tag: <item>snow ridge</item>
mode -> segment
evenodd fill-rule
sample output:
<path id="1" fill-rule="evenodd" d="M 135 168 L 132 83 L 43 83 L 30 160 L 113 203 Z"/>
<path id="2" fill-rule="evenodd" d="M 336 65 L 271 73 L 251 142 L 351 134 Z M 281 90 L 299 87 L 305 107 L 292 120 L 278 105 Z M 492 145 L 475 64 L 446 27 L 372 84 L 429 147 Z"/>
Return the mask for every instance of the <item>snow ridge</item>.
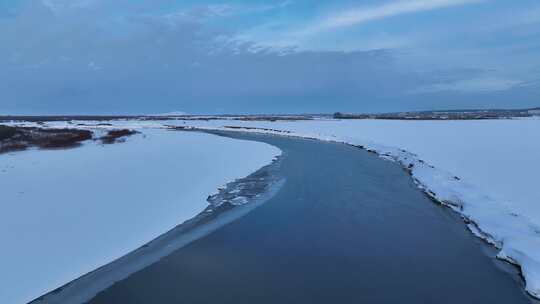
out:
<path id="1" fill-rule="evenodd" d="M 525 290 L 534 297 L 540 298 L 540 227 L 525 216 L 516 213 L 509 209 L 508 206 L 484 194 L 474 186 L 443 170 L 430 165 L 415 154 L 400 148 L 382 145 L 371 141 L 350 137 L 329 135 L 320 133 L 300 132 L 283 128 L 276 129 L 260 128 L 250 125 L 245 127 L 239 126 L 222 126 L 214 124 L 197 124 L 190 127 L 202 130 L 223 130 L 277 135 L 321 140 L 348 144 L 378 154 L 381 158 L 399 163 L 403 167 L 408 170 L 417 186 L 435 200 L 461 214 L 468 227 L 474 235 L 483 239 L 500 250 L 497 257 L 520 267 L 526 283 Z"/>

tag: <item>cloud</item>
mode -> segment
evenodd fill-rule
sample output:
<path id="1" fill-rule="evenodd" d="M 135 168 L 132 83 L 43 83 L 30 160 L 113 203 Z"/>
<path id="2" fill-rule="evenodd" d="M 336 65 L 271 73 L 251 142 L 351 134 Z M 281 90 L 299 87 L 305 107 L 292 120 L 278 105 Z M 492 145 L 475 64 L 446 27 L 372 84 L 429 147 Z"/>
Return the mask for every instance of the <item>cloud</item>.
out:
<path id="1" fill-rule="evenodd" d="M 235 17 L 243 15 L 254 14 L 267 13 L 267 12 L 287 7 L 293 3 L 293 1 L 288 0 L 286 1 L 280 2 L 273 4 L 266 4 L 262 5 L 254 4 L 245 5 L 221 4 L 201 5 L 187 10 L 182 10 L 170 15 L 186 16 L 197 17 L 201 21 L 207 20 L 212 18 L 227 17 Z"/>
<path id="2" fill-rule="evenodd" d="M 519 90 L 526 101 L 537 97 L 539 89 L 522 81 L 530 81 L 526 73 L 508 71 L 518 61 L 513 53 L 503 65 L 500 56 L 483 56 L 497 61 L 497 67 L 488 67 L 480 61 L 460 54 L 450 57 L 428 49 L 405 65 L 403 50 L 394 50 L 348 51 L 324 51 L 315 48 L 307 50 L 260 47 L 251 40 L 237 41 L 236 36 L 243 28 L 235 30 L 236 17 L 253 20 L 252 12 L 284 8 L 293 2 L 269 6 L 251 4 L 179 6 L 168 7 L 169 0 L 138 1 L 66 0 L 48 0 L 56 10 L 37 1 L 19 13 L 0 20 L 0 112 L 9 112 L 41 114 L 46 113 L 157 113 L 182 108 L 191 113 L 278 112 L 386 111 L 433 107 L 433 98 L 410 94 L 442 92 L 437 96 L 438 106 L 451 107 L 467 105 L 469 101 L 493 105 L 495 97 L 484 100 L 471 93 L 508 91 L 512 99 Z M 371 48 L 390 47 L 405 43 L 400 35 L 380 33 L 362 41 Z M 428 7 L 445 7 L 459 2 L 435 0 Z M 391 13 L 379 13 L 377 18 L 409 12 L 400 6 Z M 426 54 L 432 54 L 434 63 L 448 63 L 435 72 L 436 66 L 426 60 Z M 478 70 L 465 69 L 448 71 L 449 67 L 459 68 L 465 66 L 477 66 Z M 399 3 L 425 3 L 429 1 L 408 1 Z M 250 23 L 239 20 L 240 27 Z M 278 18 L 260 18 L 280 22 Z M 497 94 L 501 105 L 504 96 Z M 275 28 L 268 28 L 265 32 L 273 32 Z M 528 66 L 537 61 L 527 60 Z"/>
<path id="3" fill-rule="evenodd" d="M 445 83 L 437 83 L 421 87 L 412 91 L 412 93 L 422 94 L 427 93 L 451 92 L 468 93 L 476 93 L 497 92 L 506 91 L 518 87 L 526 85 L 525 81 L 503 78 L 481 77 L 466 79 Z"/>
<path id="4" fill-rule="evenodd" d="M 289 0 L 284 1 L 273 4 L 259 5 L 253 6 L 249 9 L 248 9 L 244 11 L 248 13 L 255 12 L 260 13 L 262 12 L 266 12 L 278 9 L 282 9 L 294 4 L 294 1 L 290 0 Z"/>
<path id="5" fill-rule="evenodd" d="M 293 4 L 293 2 L 288 0 L 272 4 L 263 4 L 265 5 L 253 4 L 244 5 L 236 4 L 219 4 L 199 5 L 187 8 L 182 8 L 173 12 L 167 13 L 161 16 L 170 26 L 175 26 L 179 23 L 192 22 L 203 24 L 211 20 L 223 18 L 237 18 L 248 15 L 267 13 L 274 10 L 281 9 Z"/>
<path id="6" fill-rule="evenodd" d="M 41 0 L 41 3 L 55 13 L 61 12 L 66 10 L 86 8 L 90 7 L 99 0 Z"/>
<path id="7" fill-rule="evenodd" d="M 304 35 L 310 35 L 324 31 L 353 26 L 359 24 L 376 20 L 400 15 L 433 10 L 462 5 L 483 2 L 486 0 L 409 0 L 407 1 L 399 1 L 372 7 L 366 7 L 350 9 L 324 18 L 300 31 L 297 33 Z"/>
<path id="8" fill-rule="evenodd" d="M 176 26 L 180 23 L 191 22 L 203 23 L 211 19 L 223 17 L 230 16 L 234 10 L 232 6 L 224 4 L 222 5 L 214 5 L 202 6 L 189 9 L 179 10 L 171 13 L 167 13 L 161 16 L 170 26 Z"/>
<path id="9" fill-rule="evenodd" d="M 88 63 L 88 67 L 90 70 L 97 71 L 102 69 L 102 67 L 94 62 L 92 61 Z"/>
<path id="10" fill-rule="evenodd" d="M 402 0 L 369 6 L 356 6 L 338 10 L 331 13 L 317 13 L 317 16 L 300 18 L 296 20 L 286 20 L 280 19 L 270 20 L 252 27 L 240 30 L 236 38 L 240 40 L 256 41 L 263 45 L 278 47 L 296 47 L 300 49 L 335 50 L 365 50 L 385 48 L 399 48 L 415 46 L 417 40 L 425 35 L 425 31 L 416 30 L 405 34 L 394 27 L 383 27 L 359 34 L 344 36 L 344 32 L 338 30 L 352 28 L 357 25 L 387 18 L 416 13 L 490 1 L 491 0 Z"/>
<path id="11" fill-rule="evenodd" d="M 295 3 L 290 0 L 279 2 L 272 4 L 260 4 L 238 5 L 226 5 L 228 9 L 227 11 L 227 15 L 233 16 L 251 14 L 255 14 L 266 13 L 274 10 L 283 9 Z M 222 4 L 217 6 L 223 6 Z"/>
<path id="12" fill-rule="evenodd" d="M 7 80 L 0 83 L 0 111 L 45 113 L 49 112 L 122 113 L 160 112 L 180 108 L 190 112 L 258 112 L 266 106 L 269 112 L 294 107 L 298 109 L 329 97 L 350 100 L 356 95 L 371 96 L 385 95 L 379 92 L 400 92 L 403 82 L 398 80 L 400 73 L 394 70 L 391 52 L 382 51 L 360 52 L 303 52 L 257 47 L 248 42 L 237 43 L 228 39 L 229 33 L 197 21 L 198 12 L 186 10 L 186 14 L 177 16 L 173 23 L 162 12 L 150 15 L 126 8 L 120 17 L 98 6 L 93 8 L 91 14 L 53 14 L 45 7 L 37 8 L 6 21 L 0 29 L 0 78 Z"/>
<path id="13" fill-rule="evenodd" d="M 533 24 L 540 23 L 540 6 L 536 6 L 538 7 L 530 8 L 524 12 L 518 15 L 515 22 L 519 24 Z"/>

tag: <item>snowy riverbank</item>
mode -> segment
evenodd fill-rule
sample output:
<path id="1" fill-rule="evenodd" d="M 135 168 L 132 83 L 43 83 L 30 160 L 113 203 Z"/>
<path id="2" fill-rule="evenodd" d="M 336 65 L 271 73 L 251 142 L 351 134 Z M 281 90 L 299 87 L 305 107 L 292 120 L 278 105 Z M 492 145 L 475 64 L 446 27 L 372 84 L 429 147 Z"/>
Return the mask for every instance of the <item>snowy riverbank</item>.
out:
<path id="1" fill-rule="evenodd" d="M 537 184 L 540 168 L 540 141 L 536 140 L 540 131 L 540 119 L 524 119 L 520 120 L 451 121 L 326 120 L 287 122 L 245 122 L 232 120 L 200 122 L 176 122 L 176 124 L 212 129 L 224 129 L 314 138 L 348 143 L 374 151 L 383 157 L 398 162 L 410 171 L 417 184 L 437 200 L 460 212 L 469 223 L 472 232 L 492 243 L 500 249 L 499 257 L 521 266 L 527 291 L 536 297 L 540 297 L 540 191 Z"/>
<path id="2" fill-rule="evenodd" d="M 500 249 L 499 257 L 521 266 L 527 291 L 536 297 L 540 297 L 540 192 L 536 182 L 540 168 L 540 141 L 536 140 L 540 127 L 540 119 L 464 121 L 338 120 L 290 121 L 269 122 L 265 121 L 241 121 L 228 119 L 224 120 L 196 121 L 171 120 L 167 121 L 146 121 L 126 120 L 110 121 L 111 126 L 99 126 L 99 122 L 54 122 L 45 124 L 52 127 L 72 127 L 82 123 L 84 129 L 93 124 L 93 129 L 130 128 L 145 131 L 172 125 L 205 129 L 253 132 L 312 138 L 346 143 L 374 151 L 382 157 L 399 163 L 410 171 L 415 182 L 430 195 L 463 215 L 472 232 L 490 242 Z M 251 151 L 242 155 L 256 156 Z M 29 126 L 34 123 L 22 123 Z"/>
<path id="3" fill-rule="evenodd" d="M 0 155 L 0 184 L 2 188 L 2 211 L 0 215 L 0 237 L 3 247 L 0 262 L 0 303 L 25 303 L 122 256 L 148 242 L 179 224 L 195 216 L 208 206 L 207 197 L 228 182 L 248 175 L 269 163 L 281 152 L 276 148 L 265 144 L 224 138 L 212 135 L 144 129 L 142 134 L 131 136 L 125 144 L 101 145 L 97 142 L 87 142 L 81 147 L 68 150 L 31 150 Z"/>

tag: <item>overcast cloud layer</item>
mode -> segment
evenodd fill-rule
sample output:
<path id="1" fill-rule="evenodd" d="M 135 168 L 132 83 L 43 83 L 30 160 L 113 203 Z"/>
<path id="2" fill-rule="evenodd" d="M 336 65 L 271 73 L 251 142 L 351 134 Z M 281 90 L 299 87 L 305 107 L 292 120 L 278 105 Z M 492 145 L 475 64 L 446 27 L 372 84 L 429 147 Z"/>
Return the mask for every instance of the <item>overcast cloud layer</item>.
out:
<path id="1" fill-rule="evenodd" d="M 510 107 L 509 108 L 540 106 L 540 5 L 537 1 L 455 0 L 351 1 L 328 1 L 318 4 L 308 0 L 264 1 L 232 0 L 227 1 L 111 0 L 0 0 L 0 114 L 131 114 L 182 111 L 193 113 L 331 112 L 338 111 L 373 112 L 411 110 Z"/>

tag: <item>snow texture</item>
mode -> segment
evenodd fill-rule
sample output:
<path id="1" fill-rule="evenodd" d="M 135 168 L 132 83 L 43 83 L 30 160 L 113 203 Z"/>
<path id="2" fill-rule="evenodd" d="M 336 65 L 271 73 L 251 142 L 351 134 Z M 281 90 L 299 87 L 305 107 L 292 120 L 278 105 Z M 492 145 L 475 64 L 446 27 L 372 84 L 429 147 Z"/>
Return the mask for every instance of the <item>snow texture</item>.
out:
<path id="1" fill-rule="evenodd" d="M 126 143 L 99 146 L 99 142 L 87 142 L 82 147 L 66 150 L 31 150 L 0 155 L 0 183 L 2 191 L 0 221 L 0 238 L 2 245 L 0 256 L 0 303 L 26 303 L 132 251 L 203 211 L 208 205 L 206 197 L 228 182 L 248 175 L 271 162 L 280 152 L 277 148 L 261 143 L 230 139 L 206 134 L 149 129 L 148 123 L 141 133 L 128 138 Z M 52 126 L 66 126 L 66 123 L 51 123 Z"/>

